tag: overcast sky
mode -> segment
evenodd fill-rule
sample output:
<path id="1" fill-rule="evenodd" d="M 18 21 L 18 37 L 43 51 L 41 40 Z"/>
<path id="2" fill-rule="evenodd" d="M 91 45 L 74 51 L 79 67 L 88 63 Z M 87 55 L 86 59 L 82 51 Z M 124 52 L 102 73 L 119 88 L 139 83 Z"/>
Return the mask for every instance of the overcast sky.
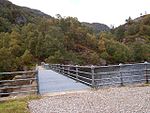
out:
<path id="1" fill-rule="evenodd" d="M 15 4 L 22 6 L 24 6 L 40 10 L 43 12 L 55 17 L 56 14 L 60 14 L 62 17 L 67 16 L 77 17 L 79 21 L 84 22 L 91 22 L 89 23 L 96 22 L 103 23 L 108 25 L 108 26 L 112 25 L 117 26 L 124 23 L 125 21 L 129 16 L 134 19 L 134 18 L 139 17 L 141 13 L 144 15 L 146 11 L 147 14 L 150 13 L 150 0 L 8 0 L 11 1 Z"/>

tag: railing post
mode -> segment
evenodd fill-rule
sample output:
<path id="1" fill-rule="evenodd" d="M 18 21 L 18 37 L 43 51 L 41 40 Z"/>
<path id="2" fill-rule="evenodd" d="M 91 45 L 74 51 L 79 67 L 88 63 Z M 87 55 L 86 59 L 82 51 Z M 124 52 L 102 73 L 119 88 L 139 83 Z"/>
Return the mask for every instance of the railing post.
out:
<path id="1" fill-rule="evenodd" d="M 53 64 L 53 70 L 55 70 L 55 64 Z"/>
<path id="2" fill-rule="evenodd" d="M 58 66 L 59 68 L 59 63 L 58 65 L 57 63 L 56 68 L 57 73 L 59 70 Z"/>
<path id="3" fill-rule="evenodd" d="M 49 69 L 51 69 L 51 64 L 49 64 Z"/>
<path id="4" fill-rule="evenodd" d="M 120 85 L 123 86 L 124 85 L 123 82 L 122 72 L 121 67 L 123 64 L 121 63 L 119 64 L 120 68 L 119 70 L 120 74 L 120 81 L 121 81 Z"/>
<path id="5" fill-rule="evenodd" d="M 60 69 L 60 73 L 62 73 L 62 64 L 59 65 Z"/>
<path id="6" fill-rule="evenodd" d="M 147 66 L 148 62 L 146 60 L 144 63 L 145 67 L 144 72 L 145 70 L 145 74 L 146 84 L 150 83 L 149 82 L 149 78 L 147 72 Z"/>
<path id="7" fill-rule="evenodd" d="M 76 70 L 76 77 L 78 80 L 78 65 L 75 66 Z"/>
<path id="8" fill-rule="evenodd" d="M 56 64 L 54 64 L 54 69 L 56 72 Z"/>
<path id="9" fill-rule="evenodd" d="M 60 64 L 58 64 L 58 71 L 60 74 Z"/>
<path id="10" fill-rule="evenodd" d="M 94 69 L 95 69 L 93 65 L 91 67 L 92 79 L 92 87 L 95 88 L 96 87 L 95 84 L 96 86 L 95 81 L 95 73 Z"/>
<path id="11" fill-rule="evenodd" d="M 70 65 L 68 65 L 68 75 L 70 75 Z"/>
<path id="12" fill-rule="evenodd" d="M 37 68 L 35 74 L 37 86 L 37 94 L 40 94 L 40 90 L 38 89 L 40 89 L 39 80 L 38 70 Z"/>
<path id="13" fill-rule="evenodd" d="M 55 70 L 57 73 L 57 64 L 55 64 Z"/>
<path id="14" fill-rule="evenodd" d="M 57 73 L 57 64 L 55 64 L 55 70 Z"/>
<path id="15" fill-rule="evenodd" d="M 62 74 L 64 74 L 64 65 L 62 65 Z"/>
<path id="16" fill-rule="evenodd" d="M 51 68 L 53 71 L 53 65 L 51 63 Z"/>
<path id="17" fill-rule="evenodd" d="M 50 69 L 52 69 L 52 64 L 50 64 Z"/>
<path id="18" fill-rule="evenodd" d="M 54 71 L 55 69 L 55 65 L 53 63 L 52 68 Z"/>

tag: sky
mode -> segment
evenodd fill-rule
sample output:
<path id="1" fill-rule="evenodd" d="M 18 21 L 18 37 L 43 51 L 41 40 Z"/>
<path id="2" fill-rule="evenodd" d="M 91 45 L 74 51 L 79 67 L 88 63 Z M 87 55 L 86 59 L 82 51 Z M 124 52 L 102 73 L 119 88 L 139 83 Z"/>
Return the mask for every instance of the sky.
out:
<path id="1" fill-rule="evenodd" d="M 130 17 L 129 16 L 133 19 L 139 17 L 142 13 L 142 15 L 150 13 L 150 0 L 8 0 L 15 4 L 21 6 L 25 6 L 31 8 L 40 10 L 45 13 L 54 17 L 57 15 L 55 14 L 59 14 L 63 17 L 71 16 L 72 17 L 77 17 L 80 22 L 88 22 L 92 23 L 94 22 L 103 23 L 109 26 L 113 26 L 112 25 L 116 27 L 122 24 L 124 24 L 126 19 Z"/>

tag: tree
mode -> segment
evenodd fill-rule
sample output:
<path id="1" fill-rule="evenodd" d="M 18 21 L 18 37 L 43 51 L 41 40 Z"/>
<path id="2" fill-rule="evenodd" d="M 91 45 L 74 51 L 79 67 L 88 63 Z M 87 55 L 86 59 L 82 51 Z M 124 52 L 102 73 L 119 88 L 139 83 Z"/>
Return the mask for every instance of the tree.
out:
<path id="1" fill-rule="evenodd" d="M 1 17 L 0 18 L 0 32 L 10 32 L 11 30 L 11 23 L 7 20 Z"/>
<path id="2" fill-rule="evenodd" d="M 82 52 L 81 58 L 82 56 L 83 64 L 81 65 L 88 65 L 86 64 L 91 65 L 94 64 L 92 65 L 100 64 L 100 58 L 98 54 L 99 53 L 97 53 L 94 51 L 87 51 L 83 53 Z M 87 56 L 88 56 L 88 57 L 87 58 Z"/>
<path id="3" fill-rule="evenodd" d="M 102 59 L 109 60 L 109 56 L 110 57 L 108 53 L 106 52 L 108 51 L 105 51 L 101 53 L 100 56 Z"/>
<path id="4" fill-rule="evenodd" d="M 127 24 L 130 25 L 134 22 L 133 21 L 131 17 L 127 18 L 129 19 L 126 19 Z"/>
<path id="5" fill-rule="evenodd" d="M 14 31 L 12 31 L 9 36 L 10 36 L 10 41 L 9 45 L 10 47 L 9 48 L 12 54 L 16 57 L 20 57 L 23 53 L 23 47 L 20 45 L 22 45 L 22 41 L 21 36 L 18 32 Z"/>
<path id="6" fill-rule="evenodd" d="M 33 61 L 33 56 L 30 52 L 29 50 L 26 50 L 22 56 L 21 55 L 22 65 L 31 65 Z"/>
<path id="7" fill-rule="evenodd" d="M 98 42 L 98 46 L 100 53 L 107 51 L 106 50 L 105 43 L 105 39 L 103 34 L 101 34 Z"/>
<path id="8" fill-rule="evenodd" d="M 150 26 L 146 25 L 141 25 L 140 28 L 140 34 L 142 35 L 146 35 L 150 36 Z"/>
<path id="9" fill-rule="evenodd" d="M 86 39 L 87 44 L 86 45 L 90 48 L 96 51 L 97 50 L 98 40 L 95 35 L 88 33 L 87 32 Z"/>
<path id="10" fill-rule="evenodd" d="M 124 26 L 120 26 L 115 30 L 115 34 L 116 36 L 118 41 L 122 41 L 123 37 L 124 39 L 125 33 L 125 27 Z"/>
<path id="11" fill-rule="evenodd" d="M 142 21 L 143 24 L 146 25 L 150 25 L 150 15 L 146 15 L 146 17 L 145 15 Z"/>
<path id="12" fill-rule="evenodd" d="M 60 14 L 56 14 L 56 18 L 58 19 L 62 19 L 62 16 Z"/>
<path id="13" fill-rule="evenodd" d="M 105 43 L 106 47 L 106 52 L 107 52 L 109 56 L 109 61 L 112 63 L 116 62 L 114 63 L 120 63 L 120 62 L 124 63 L 128 61 L 130 61 L 131 57 L 131 51 L 130 50 L 126 45 L 112 39 L 110 40 L 106 40 L 106 45 Z"/>
<path id="14" fill-rule="evenodd" d="M 15 63 L 15 59 L 11 53 L 9 49 L 5 48 L 1 48 L 0 51 L 0 70 L 1 72 L 6 71 L 12 71 L 17 70 L 17 67 Z"/>
<path id="15" fill-rule="evenodd" d="M 133 57 L 136 62 L 137 62 L 146 61 L 144 60 L 149 61 L 150 59 L 150 46 L 146 44 L 144 44 L 141 42 L 136 42 L 132 44 Z"/>
<path id="16" fill-rule="evenodd" d="M 64 59 L 62 52 L 59 50 L 55 52 L 53 56 L 52 55 L 47 58 L 46 61 L 50 63 L 63 63 Z"/>
<path id="17" fill-rule="evenodd" d="M 136 35 L 140 30 L 140 26 L 142 25 L 138 24 L 131 24 L 133 25 L 129 25 L 127 30 L 126 31 L 127 35 Z"/>

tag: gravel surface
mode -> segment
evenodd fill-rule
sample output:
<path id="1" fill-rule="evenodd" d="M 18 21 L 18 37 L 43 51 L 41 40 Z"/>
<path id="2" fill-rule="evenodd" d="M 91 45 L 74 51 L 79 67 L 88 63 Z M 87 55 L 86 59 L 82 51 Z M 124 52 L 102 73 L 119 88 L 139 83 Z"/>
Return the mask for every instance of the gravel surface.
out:
<path id="1" fill-rule="evenodd" d="M 32 113 L 150 113 L 150 86 L 146 86 L 144 87 L 121 87 L 109 88 L 105 88 L 95 91 L 89 91 L 77 93 L 66 94 L 62 95 L 58 95 L 47 97 L 45 97 L 39 100 L 34 100 L 30 102 L 29 103 L 29 108 L 31 112 Z"/>

